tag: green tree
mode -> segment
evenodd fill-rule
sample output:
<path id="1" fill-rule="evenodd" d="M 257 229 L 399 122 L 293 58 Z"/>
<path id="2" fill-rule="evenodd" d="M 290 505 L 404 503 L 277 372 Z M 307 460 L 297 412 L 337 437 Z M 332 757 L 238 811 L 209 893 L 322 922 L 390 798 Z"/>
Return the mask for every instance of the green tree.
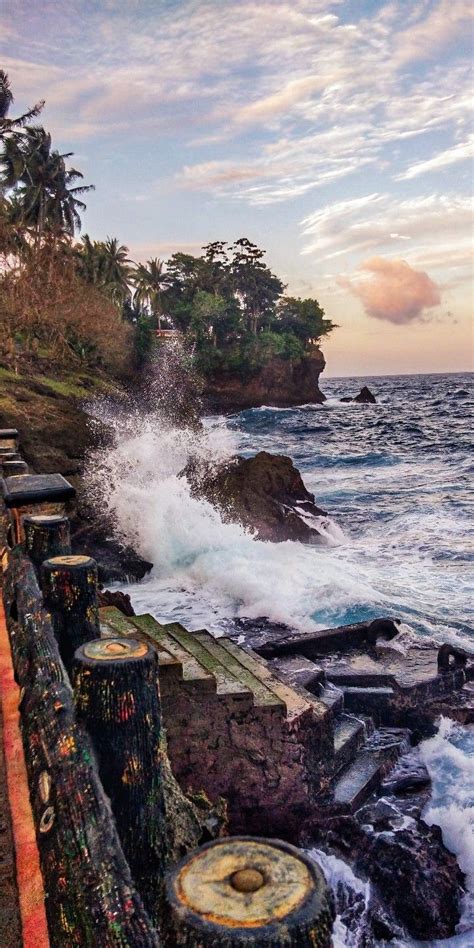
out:
<path id="1" fill-rule="evenodd" d="M 233 256 L 231 266 L 234 289 L 243 306 L 244 314 L 248 331 L 256 335 L 265 317 L 273 314 L 276 303 L 284 289 L 284 285 L 262 261 L 265 253 L 254 244 L 246 238 L 240 238 L 232 247 Z"/>
<path id="2" fill-rule="evenodd" d="M 163 295 L 168 285 L 167 275 L 164 269 L 164 262 L 156 258 L 152 258 L 144 264 L 139 264 L 136 269 L 133 279 L 135 287 L 134 298 L 138 304 L 148 306 L 156 326 L 161 330 L 161 321 L 164 314 L 163 305 Z"/>
<path id="3" fill-rule="evenodd" d="M 14 119 L 8 117 L 9 110 L 14 101 L 13 93 L 12 92 L 8 75 L 4 70 L 0 70 L 0 141 L 9 133 L 12 133 L 28 124 L 39 115 L 45 105 L 44 100 L 41 100 L 25 113 Z"/>
<path id="4" fill-rule="evenodd" d="M 304 298 L 285 297 L 279 301 L 276 312 L 275 320 L 272 327 L 274 331 L 292 334 L 306 345 L 317 342 L 321 337 L 330 333 L 337 326 L 331 320 L 326 318 L 324 311 L 320 306 L 317 300 L 310 298 Z"/>
<path id="5" fill-rule="evenodd" d="M 20 133 L 5 137 L 1 157 L 2 167 L 1 185 L 7 190 L 14 190 L 17 201 L 17 208 L 21 208 L 22 224 L 34 234 L 36 243 L 40 242 L 44 233 L 72 237 L 81 225 L 79 212 L 85 210 L 86 206 L 79 196 L 93 189 L 92 185 L 87 186 L 75 184 L 84 177 L 78 170 L 66 167 L 66 160 L 73 153 L 61 154 L 52 148 L 51 136 L 40 126 L 28 126 Z"/>
<path id="6" fill-rule="evenodd" d="M 86 234 L 83 238 L 80 246 L 77 251 L 77 262 L 78 272 L 85 281 L 100 288 L 115 304 L 122 306 L 131 296 L 131 286 L 135 272 L 131 261 L 128 256 L 129 252 L 128 247 L 119 243 L 118 239 L 109 237 L 104 241 L 94 241 Z"/>

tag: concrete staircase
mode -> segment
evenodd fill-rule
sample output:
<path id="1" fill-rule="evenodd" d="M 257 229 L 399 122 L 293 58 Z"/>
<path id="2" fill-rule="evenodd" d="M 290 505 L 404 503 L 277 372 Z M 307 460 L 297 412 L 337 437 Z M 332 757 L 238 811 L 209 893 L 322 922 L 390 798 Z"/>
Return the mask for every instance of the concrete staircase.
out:
<path id="1" fill-rule="evenodd" d="M 268 810 L 268 828 L 275 833 L 275 820 L 285 824 L 306 807 L 353 811 L 373 793 L 406 745 L 408 732 L 385 728 L 374 729 L 372 718 L 353 711 L 350 688 L 334 686 L 316 664 L 303 657 L 278 659 L 268 662 L 226 637 L 217 639 L 205 630 L 190 632 L 179 623 L 161 624 L 149 615 L 126 617 L 112 606 L 101 609 L 102 636 L 130 636 L 151 641 L 158 652 L 160 667 L 160 689 L 169 754 L 175 774 L 184 787 L 203 788 L 213 799 L 219 794 L 228 798 L 233 815 L 247 813 L 244 831 L 257 824 L 262 832 Z"/>
<path id="2" fill-rule="evenodd" d="M 358 689 L 328 681 L 323 669 L 303 655 L 275 658 L 268 663 L 275 673 L 292 681 L 292 683 L 314 691 L 319 701 L 325 705 L 330 719 L 333 743 L 326 779 L 322 788 L 315 798 L 315 805 L 325 810 L 334 810 L 338 812 L 355 812 L 379 786 L 400 755 L 409 747 L 409 733 L 406 729 L 375 727 L 372 717 L 362 711 L 358 698 L 358 691 L 373 692 L 374 704 L 383 699 L 388 688 L 372 688 Z"/>
<path id="3" fill-rule="evenodd" d="M 160 668 L 160 692 L 170 760 L 176 777 L 185 789 L 204 790 L 212 800 L 221 795 L 228 800 L 233 832 L 265 831 L 293 836 L 321 786 L 325 763 L 332 754 L 333 739 L 331 710 L 317 696 L 298 686 L 293 687 L 280 679 L 260 657 L 241 648 L 228 638 L 215 638 L 205 630 L 190 632 L 178 623 L 160 624 L 150 615 L 126 617 L 112 606 L 100 609 L 102 636 L 128 636 L 152 642 L 158 653 Z"/>

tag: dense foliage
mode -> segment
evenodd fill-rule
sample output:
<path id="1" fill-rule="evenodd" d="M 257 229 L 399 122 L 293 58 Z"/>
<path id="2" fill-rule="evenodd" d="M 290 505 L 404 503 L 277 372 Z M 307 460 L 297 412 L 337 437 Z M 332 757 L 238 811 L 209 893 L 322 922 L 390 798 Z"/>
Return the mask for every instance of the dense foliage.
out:
<path id="1" fill-rule="evenodd" d="M 217 240 L 204 247 L 201 257 L 179 252 L 164 261 L 154 258 L 136 266 L 129 257 L 129 249 L 112 236 L 98 242 L 86 235 L 79 241 L 75 239 L 81 225 L 80 213 L 86 208 L 82 196 L 94 187 L 82 184 L 82 173 L 66 164 L 72 153 L 62 154 L 53 148 L 51 137 L 42 126 L 33 123 L 43 109 L 43 101 L 16 119 L 8 117 L 14 99 L 6 73 L 0 70 L 0 343 L 4 356 L 21 351 L 29 353 L 46 349 L 54 358 L 58 352 L 63 359 L 115 367 L 132 354 L 138 366 L 150 358 L 164 328 L 174 330 L 192 349 L 197 366 L 205 376 L 226 372 L 247 377 L 274 358 L 299 359 L 335 327 L 315 300 L 286 297 L 283 283 L 264 262 L 264 252 L 245 237 L 231 244 Z"/>

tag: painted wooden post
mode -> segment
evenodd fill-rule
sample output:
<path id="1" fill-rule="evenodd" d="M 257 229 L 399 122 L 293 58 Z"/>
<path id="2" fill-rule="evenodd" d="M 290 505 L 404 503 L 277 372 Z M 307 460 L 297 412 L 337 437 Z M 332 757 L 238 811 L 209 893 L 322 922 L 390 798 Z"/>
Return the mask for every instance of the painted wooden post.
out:
<path id="1" fill-rule="evenodd" d="M 207 844 L 185 858 L 167 874 L 166 893 L 171 919 L 170 943 L 185 948 L 232 948 L 266 946 L 282 948 L 330 948 L 334 911 L 332 895 L 318 866 L 299 850 L 283 842 L 249 837 L 232 837 Z"/>
<path id="2" fill-rule="evenodd" d="M 77 555 L 62 555 L 45 560 L 40 568 L 41 583 L 45 605 L 51 613 L 53 625 L 61 656 L 69 673 L 71 669 L 74 653 L 80 645 L 96 638 L 100 633 L 97 587 L 97 563 L 92 557 Z"/>
<path id="3" fill-rule="evenodd" d="M 59 515 L 30 515 L 23 518 L 23 525 L 25 540 L 23 547 L 38 571 L 44 560 L 58 556 L 71 554 L 70 523 L 67 517 Z"/>
<path id="4" fill-rule="evenodd" d="M 12 428 L 10 429 L 0 429 L 0 453 L 11 451 L 17 452 L 18 448 L 19 438 L 19 433 L 17 429 Z"/>
<path id="5" fill-rule="evenodd" d="M 12 459 L 3 460 L 0 456 L 0 462 L 2 467 L 3 477 L 18 476 L 28 474 L 29 472 L 28 466 L 24 460 L 10 460 Z"/>
<path id="6" fill-rule="evenodd" d="M 110 799 L 122 845 L 136 885 L 153 920 L 157 923 L 162 915 L 164 876 L 168 851 L 163 794 L 161 731 L 161 712 L 158 688 L 158 659 L 155 650 L 148 644 L 134 639 L 110 638 L 87 643 L 79 648 L 75 655 L 72 674 L 78 719 L 87 727 L 97 754 L 100 775 L 105 791 Z"/>

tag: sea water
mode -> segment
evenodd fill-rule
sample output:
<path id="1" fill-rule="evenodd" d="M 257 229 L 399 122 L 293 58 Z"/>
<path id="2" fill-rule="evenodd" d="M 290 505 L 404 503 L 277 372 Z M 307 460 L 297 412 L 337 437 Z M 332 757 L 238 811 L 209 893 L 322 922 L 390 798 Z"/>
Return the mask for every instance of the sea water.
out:
<path id="1" fill-rule="evenodd" d="M 227 416 L 207 417 L 201 435 L 170 426 L 156 414 L 112 412 L 108 420 L 116 426 L 116 446 L 94 455 L 91 479 L 103 505 L 115 516 L 120 533 L 155 565 L 150 577 L 127 588 L 137 612 L 149 611 L 161 621 L 180 621 L 191 629 L 206 627 L 218 635 L 226 630 L 232 618 L 265 616 L 304 631 L 389 615 L 400 618 L 414 635 L 462 645 L 472 639 L 473 473 L 471 434 L 473 397 L 472 374 L 322 379 L 326 403 L 288 408 L 261 407 Z M 323 545 L 312 547 L 293 542 L 263 543 L 237 525 L 225 524 L 210 504 L 192 497 L 182 471 L 189 457 L 197 454 L 213 464 L 236 453 L 249 456 L 263 450 L 290 455 L 319 506 L 328 512 Z M 442 720 L 437 735 L 420 748 L 433 780 L 433 795 L 425 818 L 441 826 L 446 845 L 456 853 L 471 893 L 474 889 L 474 742 L 470 730 Z M 466 898 L 459 934 L 453 944 L 474 946 L 470 903 Z M 340 402 L 341 397 L 356 394 L 364 383 L 376 394 L 377 405 Z M 357 944 L 357 936 L 338 927 L 339 944 Z M 337 862 L 325 868 L 337 875 Z M 338 867 L 347 885 L 347 869 Z"/>

